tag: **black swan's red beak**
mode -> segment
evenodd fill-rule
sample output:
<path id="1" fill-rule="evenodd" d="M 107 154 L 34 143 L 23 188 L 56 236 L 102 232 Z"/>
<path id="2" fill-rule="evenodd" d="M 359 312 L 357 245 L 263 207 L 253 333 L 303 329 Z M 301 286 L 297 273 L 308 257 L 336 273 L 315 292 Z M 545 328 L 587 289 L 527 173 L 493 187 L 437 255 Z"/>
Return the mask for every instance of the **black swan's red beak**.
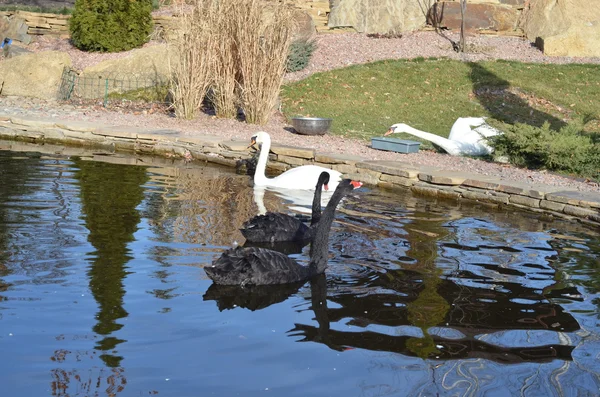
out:
<path id="1" fill-rule="evenodd" d="M 360 188 L 363 184 L 362 182 L 356 181 L 352 181 L 350 182 L 354 187 L 354 189 Z"/>

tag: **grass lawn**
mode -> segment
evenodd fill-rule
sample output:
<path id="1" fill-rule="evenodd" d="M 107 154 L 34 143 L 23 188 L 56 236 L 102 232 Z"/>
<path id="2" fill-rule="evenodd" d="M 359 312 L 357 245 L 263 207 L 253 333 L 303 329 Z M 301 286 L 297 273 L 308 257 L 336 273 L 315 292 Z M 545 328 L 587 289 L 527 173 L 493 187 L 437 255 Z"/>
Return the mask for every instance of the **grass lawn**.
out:
<path id="1" fill-rule="evenodd" d="M 334 118 L 332 134 L 367 139 L 382 135 L 394 123 L 405 123 L 413 127 L 447 137 L 456 118 L 470 116 L 487 116 L 490 123 L 502 129 L 503 123 L 513 124 L 517 122 L 540 126 L 547 120 L 553 129 L 558 129 L 572 120 L 584 120 L 584 130 L 591 133 L 600 133 L 600 66 L 577 64 L 564 65 L 548 64 L 532 64 L 503 61 L 468 63 L 444 59 L 417 59 L 413 60 L 388 60 L 315 74 L 306 79 L 283 86 L 283 112 L 289 118 L 297 115 Z M 410 135 L 398 134 L 397 138 L 416 139 Z"/>

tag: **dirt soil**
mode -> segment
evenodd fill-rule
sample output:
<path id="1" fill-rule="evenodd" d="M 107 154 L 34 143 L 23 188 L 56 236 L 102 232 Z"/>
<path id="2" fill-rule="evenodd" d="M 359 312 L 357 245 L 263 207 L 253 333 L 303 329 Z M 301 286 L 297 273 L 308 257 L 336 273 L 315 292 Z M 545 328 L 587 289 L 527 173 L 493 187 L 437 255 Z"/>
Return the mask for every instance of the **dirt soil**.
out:
<path id="1" fill-rule="evenodd" d="M 313 148 L 325 153 L 340 153 L 358 155 L 375 160 L 397 160 L 412 164 L 438 167 L 442 169 L 496 176 L 506 180 L 537 184 L 550 185 L 573 190 L 600 192 L 600 186 L 596 182 L 555 175 L 549 172 L 520 169 L 509 165 L 427 151 L 405 154 L 370 149 L 370 142 L 330 135 L 320 136 L 302 136 L 293 133 L 289 125 L 280 113 L 275 112 L 269 123 L 264 126 L 250 125 L 239 121 L 220 119 L 205 113 L 193 121 L 176 119 L 157 108 L 141 109 L 120 108 L 107 110 L 99 104 L 89 105 L 78 105 L 24 98 L 0 97 L 0 113 L 32 115 L 62 119 L 91 121 L 111 125 L 124 125 L 144 127 L 150 129 L 176 129 L 187 135 L 202 134 L 218 135 L 228 139 L 248 140 L 256 131 L 263 130 L 268 131 L 275 143 Z M 469 61 L 493 59 L 508 59 L 529 62 L 554 63 L 600 63 L 600 58 L 573 58 L 545 56 L 527 41 L 517 37 L 485 36 L 473 36 L 469 38 L 471 52 L 459 55 L 453 51 L 450 41 L 431 31 L 404 34 L 401 38 L 372 38 L 359 33 L 321 34 L 317 37 L 317 49 L 308 67 L 303 71 L 287 74 L 285 81 L 294 81 L 304 78 L 313 73 L 351 65 L 385 59 L 424 57 L 444 57 Z M 128 53 L 110 54 L 90 54 L 79 51 L 70 46 L 67 40 L 41 38 L 28 47 L 36 52 L 52 49 L 67 51 L 71 55 L 75 67 L 84 68 L 108 58 L 123 57 Z M 396 124 L 403 120 L 391 120 Z"/>

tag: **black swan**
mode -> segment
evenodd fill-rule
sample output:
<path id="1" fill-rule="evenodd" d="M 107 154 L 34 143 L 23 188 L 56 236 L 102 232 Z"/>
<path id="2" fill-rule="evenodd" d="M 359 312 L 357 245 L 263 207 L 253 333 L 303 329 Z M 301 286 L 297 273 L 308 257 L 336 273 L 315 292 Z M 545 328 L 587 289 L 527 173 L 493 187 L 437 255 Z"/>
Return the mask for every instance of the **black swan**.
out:
<path id="1" fill-rule="evenodd" d="M 206 273 L 216 284 L 229 285 L 261 285 L 290 283 L 305 280 L 315 275 L 323 273 L 327 266 L 329 233 L 337 205 L 345 195 L 354 189 L 363 186 L 361 182 L 346 179 L 340 182 L 323 213 L 311 241 L 310 254 L 310 261 L 308 266 L 303 266 L 287 256 L 279 252 L 257 247 L 237 247 L 226 251 L 210 266 L 204 268 Z"/>
<path id="2" fill-rule="evenodd" d="M 269 212 L 263 215 L 256 216 L 245 222 L 240 230 L 247 241 L 260 243 L 265 242 L 301 241 L 310 239 L 321 216 L 321 192 L 323 187 L 327 190 L 330 176 L 328 172 L 322 172 L 319 176 L 316 186 L 312 206 L 312 218 L 310 227 L 297 218 L 286 214 Z"/>

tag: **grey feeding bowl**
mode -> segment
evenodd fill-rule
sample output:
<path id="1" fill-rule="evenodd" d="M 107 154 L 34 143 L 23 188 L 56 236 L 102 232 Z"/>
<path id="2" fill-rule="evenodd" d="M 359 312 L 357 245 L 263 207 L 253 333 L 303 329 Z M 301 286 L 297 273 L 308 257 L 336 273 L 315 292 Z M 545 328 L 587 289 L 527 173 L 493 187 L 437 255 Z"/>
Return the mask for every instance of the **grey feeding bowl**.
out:
<path id="1" fill-rule="evenodd" d="M 327 133 L 330 127 L 332 122 L 332 118 L 304 117 L 292 117 L 292 123 L 294 130 L 300 134 L 307 135 L 323 135 Z"/>

